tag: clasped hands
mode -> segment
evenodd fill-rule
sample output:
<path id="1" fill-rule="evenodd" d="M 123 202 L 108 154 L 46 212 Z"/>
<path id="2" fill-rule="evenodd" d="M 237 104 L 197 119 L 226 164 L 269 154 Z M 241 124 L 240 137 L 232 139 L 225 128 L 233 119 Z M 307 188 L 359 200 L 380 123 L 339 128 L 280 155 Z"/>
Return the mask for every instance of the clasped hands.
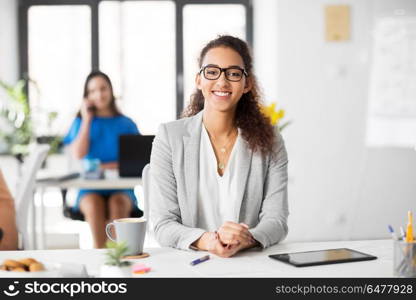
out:
<path id="1" fill-rule="evenodd" d="M 244 249 L 250 248 L 255 246 L 259 243 L 255 240 L 251 234 L 247 225 L 243 223 L 226 222 L 215 232 L 206 232 L 195 242 L 193 244 L 195 247 L 201 250 L 207 251 L 221 257 L 230 257 L 234 255 L 238 252 Z"/>

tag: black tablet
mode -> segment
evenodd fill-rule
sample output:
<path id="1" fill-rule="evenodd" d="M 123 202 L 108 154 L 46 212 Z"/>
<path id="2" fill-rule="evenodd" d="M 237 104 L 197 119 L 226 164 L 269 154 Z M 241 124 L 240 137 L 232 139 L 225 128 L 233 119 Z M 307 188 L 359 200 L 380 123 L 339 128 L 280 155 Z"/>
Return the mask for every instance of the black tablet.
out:
<path id="1" fill-rule="evenodd" d="M 324 250 L 303 252 L 291 253 L 285 253 L 281 254 L 269 255 L 269 257 L 292 265 L 298 267 L 312 266 L 329 264 L 342 263 L 361 261 L 369 260 L 373 260 L 377 258 L 377 257 L 354 250 L 346 248 L 340 248 L 338 249 L 330 249 Z"/>

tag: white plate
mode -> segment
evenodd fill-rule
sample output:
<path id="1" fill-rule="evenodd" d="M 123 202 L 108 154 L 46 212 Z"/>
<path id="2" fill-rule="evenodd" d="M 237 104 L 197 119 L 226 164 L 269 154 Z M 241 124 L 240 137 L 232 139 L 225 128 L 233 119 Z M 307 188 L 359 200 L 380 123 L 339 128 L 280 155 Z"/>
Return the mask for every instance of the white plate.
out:
<path id="1" fill-rule="evenodd" d="M 34 272 L 22 272 L 6 271 L 0 270 L 0 278 L 34 278 L 55 277 L 62 277 L 60 270 L 60 264 L 53 264 L 47 263 L 49 264 L 43 264 L 46 270 Z"/>

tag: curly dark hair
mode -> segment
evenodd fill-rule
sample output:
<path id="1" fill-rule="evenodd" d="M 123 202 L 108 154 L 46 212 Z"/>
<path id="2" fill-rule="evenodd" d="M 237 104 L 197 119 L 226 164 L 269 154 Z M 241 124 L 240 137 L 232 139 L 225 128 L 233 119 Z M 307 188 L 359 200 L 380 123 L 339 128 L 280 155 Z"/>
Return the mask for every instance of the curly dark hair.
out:
<path id="1" fill-rule="evenodd" d="M 252 83 L 252 87 L 250 91 L 242 95 L 237 105 L 235 117 L 236 126 L 241 129 L 242 136 L 248 143 L 249 147 L 253 152 L 260 151 L 262 155 L 272 154 L 274 149 L 275 135 L 273 126 L 271 124 L 270 119 L 261 112 L 261 105 L 262 101 L 257 81 L 253 73 L 252 57 L 248 46 L 246 42 L 238 38 L 227 35 L 221 35 L 207 44 L 201 51 L 198 62 L 200 68 L 206 54 L 211 49 L 219 47 L 225 47 L 230 48 L 237 52 L 243 59 L 245 69 Z M 189 117 L 194 115 L 204 109 L 204 98 L 201 90 L 196 89 L 192 95 L 190 103 L 182 113 L 181 117 Z"/>

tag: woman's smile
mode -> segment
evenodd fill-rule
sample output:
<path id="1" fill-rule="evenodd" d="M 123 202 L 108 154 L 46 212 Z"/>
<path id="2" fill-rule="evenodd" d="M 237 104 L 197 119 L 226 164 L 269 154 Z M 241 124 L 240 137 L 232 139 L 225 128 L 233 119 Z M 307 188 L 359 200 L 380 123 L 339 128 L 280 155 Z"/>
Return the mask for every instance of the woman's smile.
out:
<path id="1" fill-rule="evenodd" d="M 231 99 L 232 92 L 228 91 L 215 90 L 211 93 L 215 96 L 214 98 L 222 101 Z"/>

